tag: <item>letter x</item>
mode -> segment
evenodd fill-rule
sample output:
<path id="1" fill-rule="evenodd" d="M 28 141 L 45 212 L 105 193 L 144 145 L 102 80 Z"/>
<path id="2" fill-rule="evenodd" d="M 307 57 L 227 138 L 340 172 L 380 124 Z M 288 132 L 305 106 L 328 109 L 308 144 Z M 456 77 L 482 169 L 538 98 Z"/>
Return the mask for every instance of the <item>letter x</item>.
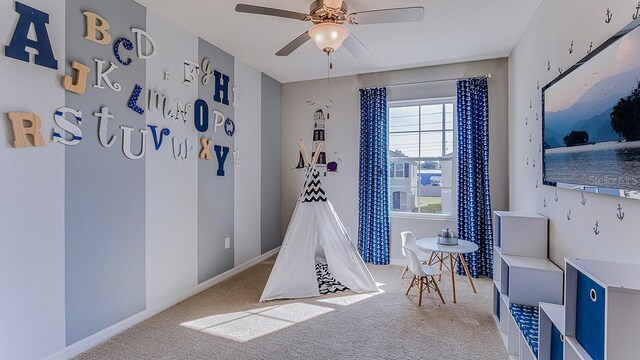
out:
<path id="1" fill-rule="evenodd" d="M 212 159 L 210 151 L 213 144 L 212 140 L 210 140 L 205 138 L 201 138 L 200 143 L 201 141 L 202 149 L 200 155 L 200 159 L 210 160 Z"/>

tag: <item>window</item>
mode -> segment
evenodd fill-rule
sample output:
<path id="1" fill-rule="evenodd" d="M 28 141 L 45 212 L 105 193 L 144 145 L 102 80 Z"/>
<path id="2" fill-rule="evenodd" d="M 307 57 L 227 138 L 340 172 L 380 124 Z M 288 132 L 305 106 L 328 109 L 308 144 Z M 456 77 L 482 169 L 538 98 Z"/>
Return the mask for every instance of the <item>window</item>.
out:
<path id="1" fill-rule="evenodd" d="M 400 213 L 427 214 L 449 216 L 454 215 L 454 202 L 456 143 L 454 134 L 455 112 L 455 98 L 405 102 L 392 102 L 389 106 L 389 128 L 390 198 L 393 212 Z"/>

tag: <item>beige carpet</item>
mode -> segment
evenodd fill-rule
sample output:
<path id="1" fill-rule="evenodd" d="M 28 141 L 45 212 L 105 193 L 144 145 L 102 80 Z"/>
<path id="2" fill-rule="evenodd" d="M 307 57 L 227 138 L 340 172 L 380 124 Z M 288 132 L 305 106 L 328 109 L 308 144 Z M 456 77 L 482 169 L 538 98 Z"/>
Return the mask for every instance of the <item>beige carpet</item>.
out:
<path id="1" fill-rule="evenodd" d="M 272 258 L 248 270 L 145 321 L 84 354 L 77 359 L 439 359 L 481 359 L 485 360 L 508 359 L 502 341 L 491 316 L 491 300 L 492 282 L 487 279 L 476 280 L 478 294 L 473 294 L 466 278 L 457 277 L 458 304 L 451 304 L 451 287 L 449 278 L 443 278 L 441 285 L 447 304 L 441 305 L 434 294 L 425 294 L 422 307 L 418 307 L 416 291 L 408 296 L 403 295 L 409 280 L 399 281 L 401 268 L 396 266 L 370 266 L 371 272 L 383 291 L 375 295 L 362 295 L 349 292 L 312 299 L 259 303 L 258 299 L 274 262 Z"/>

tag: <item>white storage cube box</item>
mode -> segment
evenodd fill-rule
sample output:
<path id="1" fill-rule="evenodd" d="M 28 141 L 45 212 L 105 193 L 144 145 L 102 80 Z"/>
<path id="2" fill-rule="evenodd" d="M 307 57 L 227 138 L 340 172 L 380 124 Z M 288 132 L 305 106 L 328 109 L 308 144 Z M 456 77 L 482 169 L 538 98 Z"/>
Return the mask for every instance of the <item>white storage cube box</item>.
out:
<path id="1" fill-rule="evenodd" d="M 540 303 L 539 341 L 539 349 L 538 360 L 559 360 L 563 359 L 564 347 L 564 306 L 556 304 Z"/>
<path id="2" fill-rule="evenodd" d="M 548 219 L 538 214 L 532 214 L 515 212 L 497 211 L 494 214 L 494 243 L 500 248 L 503 255 L 525 256 L 530 257 L 547 258 L 548 252 Z"/>
<path id="3" fill-rule="evenodd" d="M 515 256 L 510 256 L 502 254 L 502 258 L 504 262 L 501 266 L 506 266 L 507 270 L 502 269 L 502 277 L 507 273 L 508 283 L 508 293 L 510 304 L 516 304 L 534 306 L 538 306 L 540 302 L 561 304 L 563 300 L 563 271 L 547 259 Z"/>
<path id="4" fill-rule="evenodd" d="M 566 331 L 565 348 L 565 358 L 570 359 L 574 356 L 579 359 L 607 360 L 639 358 L 640 350 L 640 342 L 638 337 L 640 333 L 640 265 L 602 261 L 566 258 L 565 322 Z"/>

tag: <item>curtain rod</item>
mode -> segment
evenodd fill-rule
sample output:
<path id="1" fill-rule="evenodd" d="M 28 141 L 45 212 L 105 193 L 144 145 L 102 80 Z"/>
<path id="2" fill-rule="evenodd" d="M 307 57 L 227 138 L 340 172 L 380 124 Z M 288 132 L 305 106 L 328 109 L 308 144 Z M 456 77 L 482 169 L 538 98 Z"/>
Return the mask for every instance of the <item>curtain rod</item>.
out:
<path id="1" fill-rule="evenodd" d="M 432 80 L 417 82 L 397 84 L 388 85 L 384 86 L 379 86 L 382 87 L 390 88 L 399 87 L 414 86 L 418 85 L 436 83 L 457 81 L 469 79 L 475 79 L 484 78 L 491 79 L 493 74 L 489 73 L 483 76 L 469 77 L 462 77 L 446 79 Z M 364 87 L 358 87 L 357 90 L 368 89 Z"/>

